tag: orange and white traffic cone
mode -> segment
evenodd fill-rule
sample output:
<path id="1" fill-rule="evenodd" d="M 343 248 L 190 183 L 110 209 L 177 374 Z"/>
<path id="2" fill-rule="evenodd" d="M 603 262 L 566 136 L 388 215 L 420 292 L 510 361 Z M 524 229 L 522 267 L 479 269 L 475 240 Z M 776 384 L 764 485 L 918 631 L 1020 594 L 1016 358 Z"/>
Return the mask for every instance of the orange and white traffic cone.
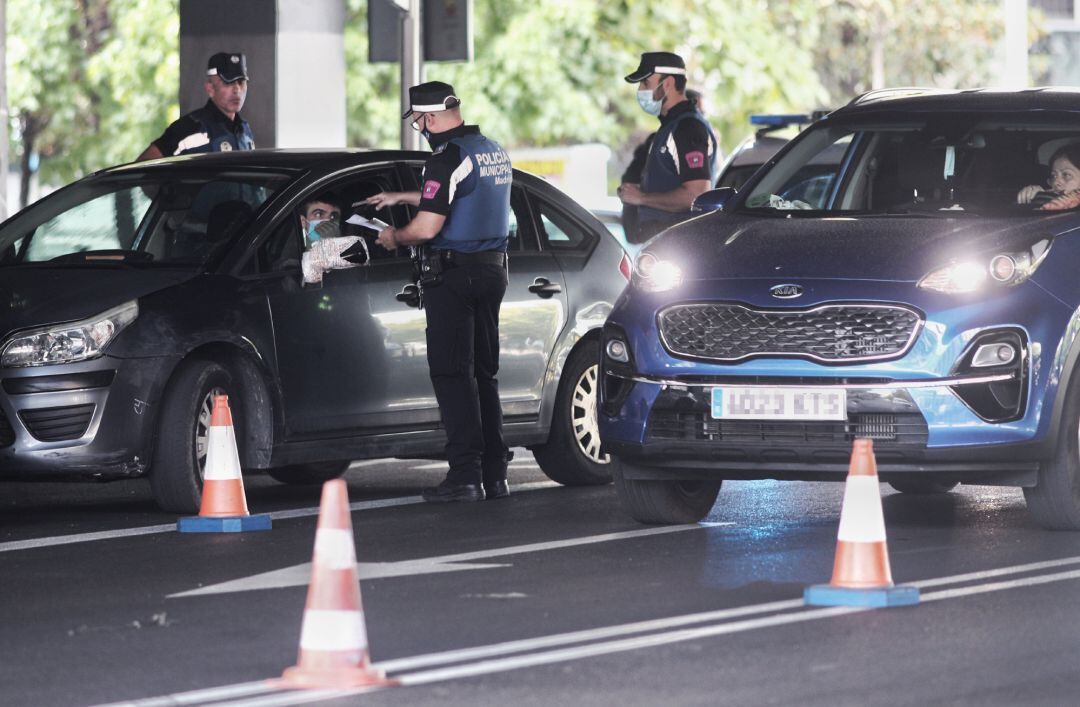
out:
<path id="1" fill-rule="evenodd" d="M 343 480 L 337 479 L 324 483 L 313 554 L 312 573 L 301 631 L 298 664 L 285 670 L 281 679 L 274 681 L 275 686 L 289 688 L 343 688 L 388 686 L 398 683 L 371 666 L 356 563 L 354 540 L 346 485 Z"/>
<path id="2" fill-rule="evenodd" d="M 805 604 L 831 606 L 863 606 L 880 607 L 918 604 L 919 592 L 917 587 L 893 585 L 887 548 L 885 527 L 872 441 L 868 439 L 856 439 L 854 444 L 844 493 L 832 579 L 829 585 L 818 585 L 807 588 L 804 593 Z"/>
<path id="3" fill-rule="evenodd" d="M 199 516 L 180 518 L 177 529 L 181 532 L 239 532 L 271 529 L 271 516 L 264 514 L 252 516 L 248 511 L 232 418 L 227 395 L 215 395 L 208 435 L 201 504 Z"/>

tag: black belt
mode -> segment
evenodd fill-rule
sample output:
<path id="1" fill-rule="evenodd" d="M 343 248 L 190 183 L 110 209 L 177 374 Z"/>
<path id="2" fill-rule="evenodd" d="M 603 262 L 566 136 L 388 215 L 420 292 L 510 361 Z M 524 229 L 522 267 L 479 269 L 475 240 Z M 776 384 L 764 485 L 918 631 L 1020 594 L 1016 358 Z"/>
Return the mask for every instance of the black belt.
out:
<path id="1" fill-rule="evenodd" d="M 494 251 L 494 250 L 474 252 L 463 252 L 442 250 L 433 252 L 446 264 L 451 265 L 496 265 L 503 266 L 506 262 L 507 254 L 502 251 Z"/>

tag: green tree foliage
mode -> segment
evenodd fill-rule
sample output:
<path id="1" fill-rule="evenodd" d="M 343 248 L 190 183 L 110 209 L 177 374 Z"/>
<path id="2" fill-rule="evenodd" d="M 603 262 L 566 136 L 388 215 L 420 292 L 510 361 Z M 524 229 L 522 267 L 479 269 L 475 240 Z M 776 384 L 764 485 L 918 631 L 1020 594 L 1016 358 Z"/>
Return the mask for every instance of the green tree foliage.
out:
<path id="1" fill-rule="evenodd" d="M 93 170 L 131 160 L 177 115 L 178 47 L 178 0 L 8 0 L 9 101 L 13 123 L 13 154 L 19 156 L 24 180 L 22 201 L 26 196 L 32 154 L 41 155 L 40 179 L 47 183 L 64 183 Z"/>
<path id="2" fill-rule="evenodd" d="M 747 115 L 757 111 L 804 111 L 837 104 L 870 87 L 876 62 L 887 85 L 967 86 L 993 83 L 994 52 L 1002 30 L 998 0 L 768 0 L 474 0 L 475 62 L 426 64 L 426 78 L 451 81 L 462 97 L 467 118 L 510 147 L 599 141 L 625 152 L 656 127 L 656 121 L 638 109 L 632 87 L 623 81 L 644 50 L 673 49 L 689 59 L 689 85 L 705 93 L 705 107 L 727 150 L 748 133 Z M 132 159 L 178 114 L 178 0 L 8 0 L 9 94 L 13 126 L 13 152 L 27 174 L 32 152 L 40 154 L 43 182 L 62 183 L 93 170 Z M 345 29 L 349 144 L 360 146 L 396 147 L 400 130 L 397 65 L 367 63 L 367 0 L 345 0 L 349 12 Z"/>

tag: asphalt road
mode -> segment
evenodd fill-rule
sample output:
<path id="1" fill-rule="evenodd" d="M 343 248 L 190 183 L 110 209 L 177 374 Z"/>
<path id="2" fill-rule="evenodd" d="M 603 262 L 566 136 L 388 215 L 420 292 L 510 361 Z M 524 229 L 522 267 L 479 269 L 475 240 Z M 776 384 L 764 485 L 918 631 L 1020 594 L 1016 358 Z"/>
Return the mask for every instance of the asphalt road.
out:
<path id="1" fill-rule="evenodd" d="M 421 504 L 418 491 L 442 476 L 432 462 L 387 460 L 355 466 L 347 473 L 371 657 L 404 684 L 364 694 L 275 690 L 265 682 L 296 662 L 319 489 L 281 486 L 265 477 L 246 480 L 251 511 L 275 513 L 273 531 L 240 535 L 182 535 L 171 531 L 176 518 L 156 511 L 142 482 L 105 485 L 0 485 L 0 705 L 187 704 L 544 705 L 775 705 L 1076 704 L 1080 681 L 1076 657 L 1080 643 L 1080 535 L 1041 531 L 1027 518 L 1020 490 L 967 487 L 936 497 L 904 496 L 882 485 L 894 579 L 920 586 L 923 601 L 916 607 L 870 610 L 804 607 L 802 589 L 830 578 L 842 485 L 738 481 L 726 484 L 706 524 L 652 529 L 623 515 L 612 487 L 569 489 L 548 484 L 526 452 L 514 464 L 510 499 L 443 506 Z"/>

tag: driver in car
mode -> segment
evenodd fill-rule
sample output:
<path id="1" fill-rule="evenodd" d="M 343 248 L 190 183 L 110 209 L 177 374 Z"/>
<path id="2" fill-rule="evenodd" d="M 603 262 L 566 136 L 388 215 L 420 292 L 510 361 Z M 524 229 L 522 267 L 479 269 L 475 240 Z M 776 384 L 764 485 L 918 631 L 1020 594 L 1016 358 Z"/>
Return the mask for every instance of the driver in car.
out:
<path id="1" fill-rule="evenodd" d="M 302 257 L 302 269 L 305 284 L 320 284 L 326 271 L 355 267 L 368 263 L 369 251 L 365 240 L 359 236 L 341 236 L 341 213 L 340 200 L 335 194 L 328 192 L 311 197 L 300 205 L 300 218 L 306 249 Z"/>
<path id="2" fill-rule="evenodd" d="M 1021 189 L 1017 195 L 1017 203 L 1037 205 L 1039 210 L 1051 211 L 1072 209 L 1080 205 L 1080 162 L 1080 142 L 1060 147 L 1052 156 L 1050 162 L 1051 169 L 1048 181 L 1049 191 L 1044 186 L 1030 185 Z"/>

